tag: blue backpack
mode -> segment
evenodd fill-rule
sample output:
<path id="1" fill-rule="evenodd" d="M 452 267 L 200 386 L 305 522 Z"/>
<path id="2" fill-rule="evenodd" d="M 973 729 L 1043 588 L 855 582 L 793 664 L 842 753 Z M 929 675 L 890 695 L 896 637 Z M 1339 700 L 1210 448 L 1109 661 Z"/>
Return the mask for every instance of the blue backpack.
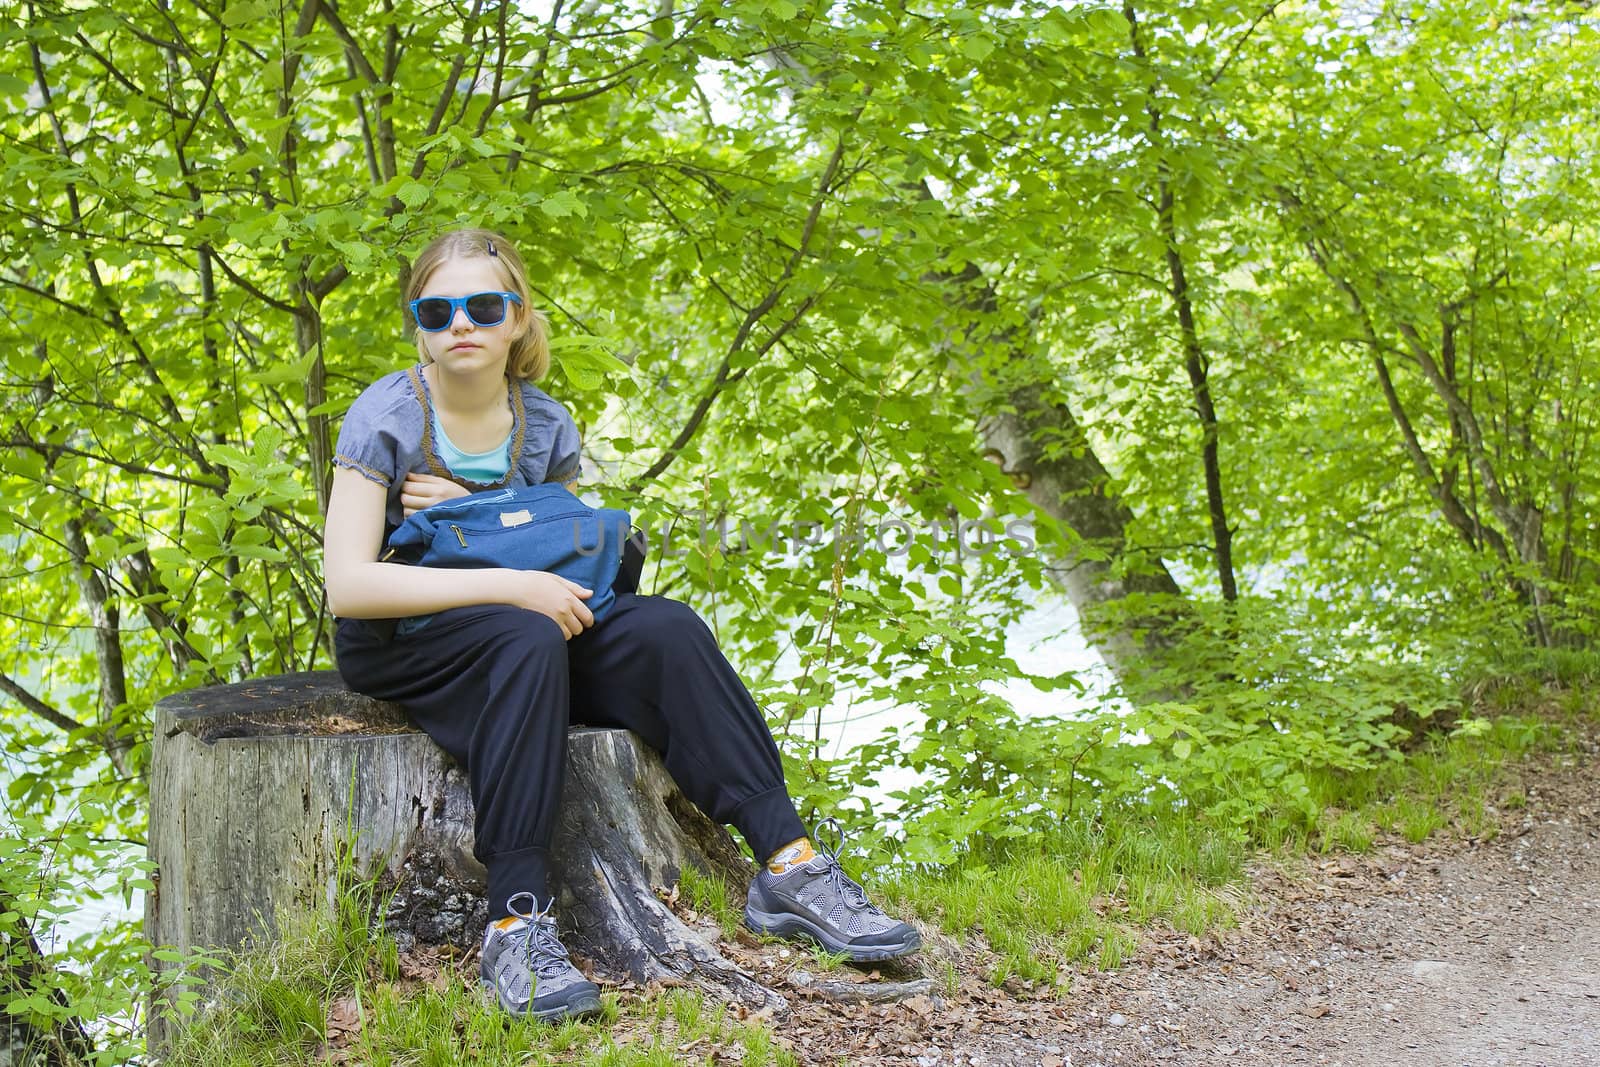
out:
<path id="1" fill-rule="evenodd" d="M 558 483 L 485 491 L 441 502 L 411 515 L 390 537 L 383 560 L 435 567 L 476 568 L 500 567 L 552 572 L 595 591 L 585 603 L 598 623 L 615 601 L 616 593 L 635 591 L 644 557 L 644 532 L 631 532 L 632 520 L 627 510 L 590 507 Z"/>

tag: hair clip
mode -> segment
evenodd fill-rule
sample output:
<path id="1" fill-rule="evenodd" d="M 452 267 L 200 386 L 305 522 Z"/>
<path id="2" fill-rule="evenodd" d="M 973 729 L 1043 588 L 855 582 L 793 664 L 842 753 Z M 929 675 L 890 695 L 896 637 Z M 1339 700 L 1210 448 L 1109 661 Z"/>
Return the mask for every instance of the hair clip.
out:
<path id="1" fill-rule="evenodd" d="M 498 258 L 498 254 L 492 240 L 486 238 L 487 251 L 490 256 Z"/>

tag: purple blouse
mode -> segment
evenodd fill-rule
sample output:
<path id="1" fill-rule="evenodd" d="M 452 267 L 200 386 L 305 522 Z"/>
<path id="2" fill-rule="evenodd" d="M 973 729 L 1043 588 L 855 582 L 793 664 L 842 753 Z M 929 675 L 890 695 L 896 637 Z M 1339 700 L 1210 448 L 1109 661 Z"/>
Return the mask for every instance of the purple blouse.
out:
<path id="1" fill-rule="evenodd" d="M 354 470 L 387 489 L 387 526 L 394 529 L 404 520 L 400 496 L 406 474 L 423 473 L 451 479 L 472 490 L 568 481 L 579 474 L 581 442 L 574 419 L 562 404 L 528 381 L 508 381 L 508 401 L 513 417 L 510 445 L 511 466 L 505 479 L 492 483 L 478 483 L 455 476 L 441 459 L 434 436 L 430 393 L 418 366 L 385 375 L 359 395 L 346 413 L 336 447 L 334 465 Z"/>

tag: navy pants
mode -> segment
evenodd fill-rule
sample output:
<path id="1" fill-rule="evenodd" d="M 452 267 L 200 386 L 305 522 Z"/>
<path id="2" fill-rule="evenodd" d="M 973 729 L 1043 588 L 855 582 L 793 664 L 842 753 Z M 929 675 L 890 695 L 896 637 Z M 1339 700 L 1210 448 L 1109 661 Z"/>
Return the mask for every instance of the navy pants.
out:
<path id="1" fill-rule="evenodd" d="M 414 722 L 465 767 L 476 807 L 475 854 L 487 867 L 490 919 L 507 915 L 506 898 L 526 890 L 549 902 L 548 857 L 562 792 L 568 727 L 575 724 L 631 729 L 661 754 L 680 791 L 715 821 L 736 825 L 761 861 L 805 832 L 786 790 L 779 753 L 760 710 L 694 609 L 668 598 L 623 593 L 600 622 L 569 641 L 548 616 L 507 605 L 463 607 L 438 613 L 419 632 L 388 637 L 379 625 L 341 619 L 336 632 L 337 666 L 350 689 L 401 704 Z"/>

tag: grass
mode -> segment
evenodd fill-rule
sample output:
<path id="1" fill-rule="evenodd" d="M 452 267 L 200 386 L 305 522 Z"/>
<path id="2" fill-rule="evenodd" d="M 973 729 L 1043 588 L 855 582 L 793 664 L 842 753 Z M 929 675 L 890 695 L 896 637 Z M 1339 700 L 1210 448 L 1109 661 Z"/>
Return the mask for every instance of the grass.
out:
<path id="1" fill-rule="evenodd" d="M 843 952 L 833 953 L 818 945 L 809 945 L 809 952 L 812 963 L 818 971 L 825 973 L 838 971 L 844 968 L 850 960 L 848 954 Z"/>
<path id="2" fill-rule="evenodd" d="M 269 947 L 239 956 L 216 986 L 212 1005 L 189 1021 L 162 1061 L 165 1067 L 275 1067 L 281 1065 L 359 1064 L 363 1067 L 454 1067 L 465 1062 L 486 1067 L 516 1067 L 553 1060 L 606 1067 L 700 1063 L 739 1057 L 743 1063 L 788 1067 L 797 1061 L 767 1027 L 739 1022 L 719 1004 L 709 1004 L 694 990 L 674 989 L 624 1006 L 615 994 L 605 994 L 601 1019 L 555 1025 L 510 1018 L 478 990 L 475 980 L 450 972 L 438 983 L 407 981 L 385 973 L 381 962 L 394 943 L 379 933 L 366 936 L 366 965 L 350 969 L 351 957 L 332 967 L 327 947 L 341 938 L 342 919 L 326 917 L 303 924 Z"/>
<path id="3" fill-rule="evenodd" d="M 1559 750 L 1568 740 L 1563 721 L 1593 713 L 1581 695 L 1487 695 L 1488 712 L 1365 772 L 1306 771 L 1309 798 L 1271 811 L 1241 833 L 1211 826 L 1188 810 L 1102 810 L 1097 818 L 1063 821 L 1048 833 L 987 844 L 949 868 L 907 871 L 869 886 L 878 902 L 965 940 L 980 932 L 991 950 L 983 977 L 997 985 L 1019 981 L 1035 988 L 1063 989 L 1075 967 L 1115 968 L 1129 960 L 1144 927 L 1163 925 L 1195 935 L 1229 924 L 1245 861 L 1256 852 L 1362 852 L 1390 834 L 1416 843 L 1444 830 L 1482 838 L 1495 832 L 1499 811 L 1525 807 L 1528 798 L 1505 769 L 1535 753 Z M 741 1023 L 690 989 L 677 989 L 626 1001 L 607 993 L 601 1020 L 556 1026 L 510 1019 L 479 993 L 474 975 L 448 974 L 430 984 L 403 980 L 393 941 L 365 927 L 371 896 L 358 889 L 342 896 L 340 912 L 292 927 L 278 943 L 236 960 L 206 1010 L 191 1020 L 163 1062 L 170 1067 L 231 1067 L 342 1063 L 389 1067 L 439 1067 L 466 1062 L 496 1067 L 554 1060 L 599 1066 L 726 1062 L 785 1067 L 797 1061 L 767 1026 Z M 692 909 L 715 920 L 731 939 L 742 920 L 742 893 L 691 869 L 683 872 L 679 892 Z M 949 956 L 925 951 L 921 965 L 946 996 L 955 994 L 964 974 Z M 848 965 L 818 950 L 810 962 L 824 972 Z"/>
<path id="4" fill-rule="evenodd" d="M 614 993 L 603 993 L 600 1019 L 556 1025 L 509 1017 L 478 987 L 475 970 L 448 969 L 432 983 L 403 979 L 395 940 L 368 925 L 375 896 L 372 884 L 354 884 L 348 863 L 340 863 L 338 908 L 318 915 L 280 916 L 278 940 L 230 959 L 212 985 L 209 1005 L 186 1021 L 161 1060 L 163 1067 L 264 1067 L 341 1064 L 369 1067 L 452 1067 L 464 1063 L 492 1067 L 516 1067 L 553 1060 L 611 1067 L 712 1062 L 737 1057 L 745 1064 L 789 1067 L 797 1062 L 764 1025 L 741 1023 L 691 989 L 675 989 L 625 1003 Z M 692 906 L 727 923 L 741 916 L 726 885 L 687 870 L 682 888 Z"/>
<path id="5" fill-rule="evenodd" d="M 704 874 L 692 867 L 685 866 L 680 875 L 679 890 L 692 909 L 715 919 L 727 939 L 733 939 L 743 922 L 743 904 L 733 890 L 717 877 Z"/>
<path id="6" fill-rule="evenodd" d="M 1098 824 L 1066 823 L 1048 840 L 1007 847 L 943 870 L 905 874 L 884 887 L 889 898 L 953 935 L 981 929 L 998 958 L 988 978 L 997 985 L 1013 977 L 1054 986 L 1069 966 L 1089 961 L 1105 970 L 1121 965 L 1138 943 L 1137 928 L 1159 920 L 1194 934 L 1231 919 L 1223 887 L 1238 878 L 1246 852 L 1241 845 L 1176 813 L 1165 816 L 1119 817 Z"/>
<path id="7" fill-rule="evenodd" d="M 1257 830 L 1262 841 L 1274 849 L 1361 852 L 1371 848 L 1381 833 L 1396 834 L 1415 844 L 1448 827 L 1472 838 L 1491 838 L 1497 831 L 1496 811 L 1526 804 L 1519 788 L 1506 780 L 1505 768 L 1534 754 L 1559 749 L 1568 735 L 1559 718 L 1522 714 L 1506 714 L 1472 719 L 1450 734 L 1427 739 L 1417 749 L 1376 769 L 1358 774 L 1326 772 L 1309 775 L 1312 794 L 1322 811 L 1310 827 L 1297 827 L 1287 814 Z"/>
<path id="8" fill-rule="evenodd" d="M 1123 964 L 1138 941 L 1137 929 L 1161 922 L 1193 935 L 1232 921 L 1230 884 L 1239 880 L 1245 858 L 1259 848 L 1282 854 L 1368 851 L 1387 833 L 1415 843 L 1445 829 L 1479 839 L 1495 834 L 1499 811 L 1525 806 L 1526 797 L 1505 770 L 1536 753 L 1560 750 L 1569 735 L 1566 724 L 1594 714 L 1582 687 L 1555 691 L 1522 687 L 1512 692 L 1488 692 L 1484 717 L 1471 719 L 1368 771 L 1307 770 L 1313 818 L 1308 820 L 1304 802 L 1272 810 L 1240 836 L 1213 829 L 1188 814 L 1102 812 L 1098 823 L 1065 824 L 1048 839 L 1004 844 L 945 869 L 901 875 L 883 888 L 896 905 L 958 937 L 980 930 L 997 956 L 987 976 L 996 985 L 1015 979 L 1059 987 L 1071 966 L 1089 964 L 1107 970 Z"/>

